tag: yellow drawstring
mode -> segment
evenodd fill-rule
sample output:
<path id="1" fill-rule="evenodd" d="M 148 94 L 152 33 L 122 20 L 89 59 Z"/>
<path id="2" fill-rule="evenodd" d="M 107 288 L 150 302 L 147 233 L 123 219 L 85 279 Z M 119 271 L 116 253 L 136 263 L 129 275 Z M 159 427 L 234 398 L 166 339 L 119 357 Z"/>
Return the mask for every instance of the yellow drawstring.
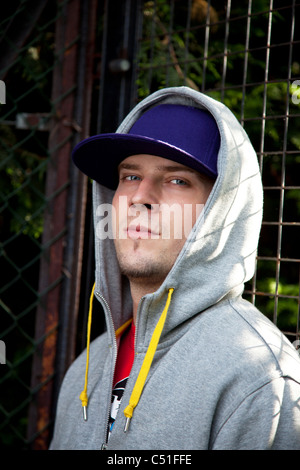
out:
<path id="1" fill-rule="evenodd" d="M 86 422 L 87 420 L 87 409 L 88 399 L 87 390 L 88 378 L 89 360 L 90 338 L 91 331 L 92 315 L 93 300 L 94 296 L 95 284 L 94 285 L 90 296 L 89 309 L 88 319 L 87 330 L 87 349 L 86 364 L 85 379 L 85 383 L 84 388 L 80 395 L 80 399 L 82 403 L 83 411 L 83 417 Z"/>
<path id="2" fill-rule="evenodd" d="M 134 320 L 131 318 L 127 321 L 116 330 L 115 333 L 116 338 L 121 335 L 132 322 Z"/>
<path id="3" fill-rule="evenodd" d="M 168 292 L 168 296 L 167 301 L 165 307 L 157 324 L 155 328 L 148 348 L 142 365 L 131 395 L 128 406 L 125 408 L 124 413 L 126 420 L 124 431 L 125 433 L 128 429 L 130 420 L 132 417 L 134 408 L 137 406 L 139 400 L 154 356 L 165 322 L 172 295 L 174 290 L 172 287 Z"/>

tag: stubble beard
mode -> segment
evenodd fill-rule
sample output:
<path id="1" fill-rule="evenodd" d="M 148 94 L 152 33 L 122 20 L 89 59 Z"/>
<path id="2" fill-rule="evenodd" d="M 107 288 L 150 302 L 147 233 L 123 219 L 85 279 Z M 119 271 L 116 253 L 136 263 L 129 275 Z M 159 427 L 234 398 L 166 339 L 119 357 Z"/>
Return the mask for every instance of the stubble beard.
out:
<path id="1" fill-rule="evenodd" d="M 131 281 L 138 283 L 146 283 L 160 285 L 164 280 L 172 267 L 174 263 L 162 253 L 158 260 L 144 254 L 142 257 L 135 256 L 134 259 L 130 253 L 125 253 L 120 250 L 119 251 L 116 244 L 116 253 L 121 273 Z"/>

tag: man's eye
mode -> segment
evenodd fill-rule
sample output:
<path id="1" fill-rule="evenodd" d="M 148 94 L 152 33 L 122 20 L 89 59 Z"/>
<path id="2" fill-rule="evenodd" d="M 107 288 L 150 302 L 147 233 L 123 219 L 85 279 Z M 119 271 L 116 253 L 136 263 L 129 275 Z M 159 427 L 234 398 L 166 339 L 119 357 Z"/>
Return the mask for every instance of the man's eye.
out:
<path id="1" fill-rule="evenodd" d="M 185 185 L 187 184 L 184 180 L 177 178 L 179 179 L 175 179 L 171 180 L 172 183 L 176 185 Z"/>
<path id="2" fill-rule="evenodd" d="M 138 176 L 134 175 L 129 175 L 124 178 L 124 179 L 129 181 L 140 180 L 140 178 Z"/>

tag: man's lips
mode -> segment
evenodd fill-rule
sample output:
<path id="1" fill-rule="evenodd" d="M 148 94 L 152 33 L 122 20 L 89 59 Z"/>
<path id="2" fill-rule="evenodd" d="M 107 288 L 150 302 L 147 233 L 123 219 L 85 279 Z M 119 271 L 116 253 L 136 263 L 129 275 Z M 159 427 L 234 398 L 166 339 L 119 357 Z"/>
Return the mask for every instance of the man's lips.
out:
<path id="1" fill-rule="evenodd" d="M 159 236 L 159 232 L 155 230 L 148 227 L 139 225 L 131 224 L 125 230 L 127 234 L 130 238 L 137 239 L 141 238 L 139 239 L 158 238 Z"/>

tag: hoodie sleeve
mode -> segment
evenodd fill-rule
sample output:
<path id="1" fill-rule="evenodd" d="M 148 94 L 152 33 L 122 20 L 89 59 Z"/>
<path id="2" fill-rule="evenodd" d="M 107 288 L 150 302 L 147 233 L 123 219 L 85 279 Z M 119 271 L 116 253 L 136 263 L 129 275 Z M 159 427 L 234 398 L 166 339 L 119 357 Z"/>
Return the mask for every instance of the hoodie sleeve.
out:
<path id="1" fill-rule="evenodd" d="M 212 450 L 300 450 L 300 425 L 299 421 L 300 405 L 300 384 L 289 378 L 281 378 L 272 381 L 245 398 L 235 411 L 231 413 L 220 429 L 212 445 Z"/>

